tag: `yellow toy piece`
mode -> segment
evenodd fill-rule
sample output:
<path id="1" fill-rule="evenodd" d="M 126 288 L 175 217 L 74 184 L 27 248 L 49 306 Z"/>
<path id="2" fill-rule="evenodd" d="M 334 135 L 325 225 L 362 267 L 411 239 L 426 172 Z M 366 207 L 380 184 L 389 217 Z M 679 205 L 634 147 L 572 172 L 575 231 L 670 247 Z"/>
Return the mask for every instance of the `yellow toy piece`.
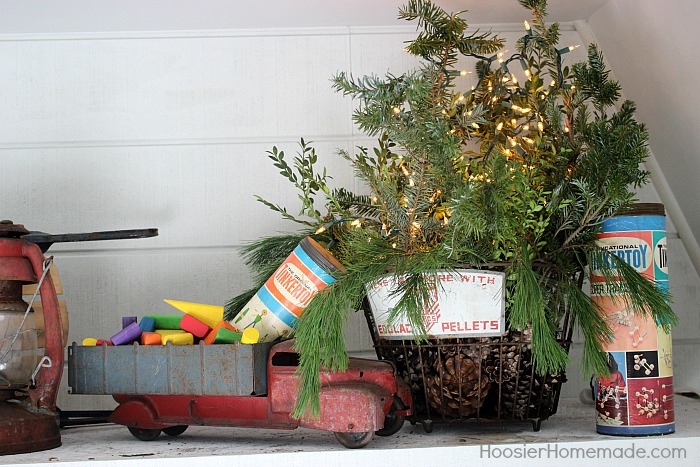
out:
<path id="1" fill-rule="evenodd" d="M 164 335 L 162 338 L 163 345 L 166 345 L 169 341 L 173 345 L 189 345 L 193 344 L 194 340 L 193 335 L 190 333 L 185 332 L 181 333 Z"/>
<path id="2" fill-rule="evenodd" d="M 248 328 L 243 331 L 241 339 L 241 344 L 256 344 L 260 338 L 260 334 L 258 330 L 254 328 Z"/>
<path id="3" fill-rule="evenodd" d="M 164 299 L 165 302 L 186 314 L 190 315 L 212 328 L 216 327 L 223 319 L 224 307 L 222 306 L 203 304 Z"/>
<path id="4" fill-rule="evenodd" d="M 164 337 L 167 336 L 172 335 L 183 334 L 187 332 L 183 330 L 179 330 L 159 329 L 155 329 L 154 332 Z"/>
<path id="5" fill-rule="evenodd" d="M 82 341 L 82 345 L 85 346 L 96 346 L 97 340 L 98 339 L 92 338 L 86 338 Z"/>

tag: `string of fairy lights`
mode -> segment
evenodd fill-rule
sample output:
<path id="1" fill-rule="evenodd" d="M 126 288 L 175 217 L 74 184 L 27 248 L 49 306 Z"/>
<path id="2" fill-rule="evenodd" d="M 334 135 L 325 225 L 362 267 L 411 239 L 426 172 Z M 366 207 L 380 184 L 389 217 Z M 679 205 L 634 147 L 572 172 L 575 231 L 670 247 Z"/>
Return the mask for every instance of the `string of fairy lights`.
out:
<path id="1" fill-rule="evenodd" d="M 535 132 L 540 135 L 544 132 L 548 123 L 542 113 L 528 100 L 529 96 L 527 89 L 520 82 L 516 74 L 511 69 L 513 63 L 518 64 L 525 78 L 525 84 L 541 78 L 532 72 L 527 56 L 520 52 L 506 57 L 508 49 L 487 57 L 476 54 L 465 54 L 482 63 L 481 69 L 490 71 L 481 73 L 478 82 L 456 97 L 456 103 L 464 107 L 464 116 L 469 117 L 473 116 L 473 107 L 467 107 L 480 98 L 483 105 L 491 109 L 499 106 L 510 111 L 509 118 L 499 118 L 491 122 L 481 123 L 474 121 L 470 125 L 474 131 L 483 131 L 482 125 L 495 125 L 492 139 L 487 149 L 480 157 L 485 162 L 497 147 L 508 157 L 522 160 L 521 170 L 534 170 L 536 166 L 526 163 L 528 154 L 537 144 Z M 562 90 L 572 93 L 577 92 L 574 84 L 566 83 L 562 63 L 562 55 L 577 49 L 579 44 L 561 48 L 552 48 L 554 78 L 550 81 L 548 90 L 541 86 L 533 92 L 543 102 L 553 93 Z M 348 223 L 353 227 L 360 228 L 364 223 L 381 224 L 381 236 L 386 241 L 390 241 L 393 248 L 399 246 L 392 239 L 401 233 L 400 229 L 387 225 L 387 219 L 378 220 L 362 216 L 347 216 L 327 222 L 316 230 L 316 234 L 321 234 L 336 225 Z M 410 169 L 409 162 L 400 154 L 395 154 L 399 161 L 398 167 L 403 177 L 404 186 L 415 188 L 417 184 L 415 171 Z M 443 70 L 444 80 L 441 85 L 445 89 L 449 87 L 453 78 L 467 76 L 473 72 L 465 70 Z M 399 122 L 408 120 L 411 112 L 402 104 L 396 104 L 390 110 Z M 413 219 L 418 197 L 414 197 L 412 205 L 408 196 L 404 196 L 400 201 L 409 217 Z M 522 50 L 526 50 L 529 42 L 535 38 L 532 28 L 528 21 L 524 21 L 525 34 L 522 38 Z M 428 198 L 433 207 L 428 211 L 435 212 L 435 208 L 441 204 L 444 193 L 437 188 Z M 490 178 L 482 173 L 472 174 L 467 171 L 464 176 L 471 182 L 492 182 Z M 409 219 L 410 238 L 415 238 L 423 227 L 419 221 Z M 375 194 L 369 197 L 373 204 L 380 206 L 385 203 Z M 441 222 L 446 227 L 449 222 L 450 212 L 444 211 Z M 563 133 L 570 133 L 569 125 L 565 122 L 562 126 Z M 466 157 L 460 153 L 455 163 L 462 163 Z M 453 128 L 448 131 L 453 134 L 461 130 Z M 372 241 L 372 236 L 367 236 L 368 243 Z M 508 167 L 512 173 L 516 167 Z M 442 113 L 448 112 L 443 108 Z"/>

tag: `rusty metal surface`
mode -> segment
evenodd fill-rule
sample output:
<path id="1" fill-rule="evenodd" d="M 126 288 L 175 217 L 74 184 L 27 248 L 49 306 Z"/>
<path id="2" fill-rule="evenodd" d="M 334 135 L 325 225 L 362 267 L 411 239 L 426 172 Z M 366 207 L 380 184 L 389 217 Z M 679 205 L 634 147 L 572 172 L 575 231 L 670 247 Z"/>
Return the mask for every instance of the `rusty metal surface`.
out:
<path id="1" fill-rule="evenodd" d="M 24 406 L 19 404 L 0 401 L 0 455 L 26 453 L 55 448 L 61 446 L 61 441 L 57 416 L 30 411 Z"/>
<path id="2" fill-rule="evenodd" d="M 110 417 L 110 421 L 139 430 L 151 430 L 144 435 L 157 437 L 161 430 L 171 427 L 195 425 L 292 429 L 302 426 L 321 430 L 344 433 L 372 433 L 381 428 L 398 395 L 403 394 L 406 400 L 399 405 L 407 415 L 411 413 L 410 395 L 396 379 L 393 368 L 389 363 L 350 358 L 348 370 L 344 372 L 323 371 L 320 376 L 322 384 L 320 395 L 321 413 L 319 418 L 292 419 L 290 414 L 295 404 L 298 388 L 296 371 L 299 359 L 291 340 L 276 345 L 266 344 L 239 347 L 244 348 L 258 347 L 269 356 L 267 363 L 268 390 L 266 395 L 197 395 L 115 394 L 114 398 L 119 404 Z M 107 357 L 116 348 L 106 346 L 99 348 L 78 347 L 75 343 L 69 351 L 69 375 L 75 375 L 76 357 L 83 350 L 93 349 L 93 356 Z M 220 374 L 234 371 L 247 372 L 240 365 L 251 365 L 250 359 L 229 359 L 230 366 L 218 368 Z M 200 377 L 196 370 L 186 374 L 192 389 Z M 221 348 L 236 346 L 201 346 L 183 346 L 179 351 L 194 347 Z M 182 364 L 195 365 L 193 358 Z M 69 385 L 76 382 L 69 379 Z"/>
<path id="3" fill-rule="evenodd" d="M 68 383 L 73 394 L 192 395 L 237 395 L 265 394 L 267 390 L 267 358 L 272 343 L 250 345 L 236 344 L 222 345 L 144 346 L 140 345 L 87 347 L 74 343 L 68 349 Z"/>
<path id="4" fill-rule="evenodd" d="M 15 224 L 10 220 L 0 220 L 0 238 L 17 238 L 30 232 L 21 224 Z"/>
<path id="5" fill-rule="evenodd" d="M 109 231 L 104 231 L 85 233 L 51 234 L 36 231 L 30 232 L 23 236 L 23 240 L 39 245 L 42 251 L 45 252 L 55 243 L 95 241 L 113 240 L 146 238 L 153 237 L 158 235 L 158 229 L 154 228 L 136 229 Z"/>
<path id="6" fill-rule="evenodd" d="M 184 425 L 229 426 L 287 429 L 297 428 L 297 423 L 286 414 L 274 414 L 269 412 L 267 398 L 263 396 L 256 397 L 161 395 L 114 395 L 115 400 L 121 404 L 115 409 L 110 417 L 111 422 L 133 427 L 148 429 L 161 429 L 169 426 Z"/>
<path id="7" fill-rule="evenodd" d="M 3 397 L 0 403 L 0 454 L 10 454 L 43 450 L 58 447 L 61 443 L 55 404 L 57 392 L 63 369 L 63 349 L 61 321 L 55 289 L 51 277 L 47 274 L 40 288 L 45 320 L 45 355 L 51 362 L 50 367 L 42 367 L 38 374 L 35 385 L 29 388 L 28 395 L 19 403 L 10 403 Z M 21 317 L 27 306 L 22 300 L 22 284 L 36 282 L 43 272 L 45 259 L 38 246 L 16 238 L 14 234 L 7 235 L 9 223 L 5 222 L 4 238 L 0 238 L 0 280 L 3 298 L 6 306 L 2 311 Z M 35 362 L 27 370 L 31 372 Z M 24 386 L 30 383 L 28 377 Z"/>

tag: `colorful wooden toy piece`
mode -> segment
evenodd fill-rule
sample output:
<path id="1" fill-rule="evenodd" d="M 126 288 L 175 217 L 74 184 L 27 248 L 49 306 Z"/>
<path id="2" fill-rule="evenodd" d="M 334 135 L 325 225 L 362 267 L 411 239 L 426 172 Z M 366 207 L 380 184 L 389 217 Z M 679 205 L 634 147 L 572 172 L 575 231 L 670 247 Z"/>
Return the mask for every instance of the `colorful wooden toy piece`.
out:
<path id="1" fill-rule="evenodd" d="M 222 306 L 202 304 L 165 299 L 164 301 L 174 307 L 186 314 L 190 315 L 196 318 L 206 324 L 211 328 L 213 328 L 223 319 L 224 307 Z"/>
<path id="2" fill-rule="evenodd" d="M 162 315 L 150 314 L 145 316 L 145 318 L 152 318 L 155 322 L 155 329 L 162 329 L 177 330 L 181 329 L 179 325 L 182 315 L 179 314 L 175 315 Z"/>
<path id="3" fill-rule="evenodd" d="M 139 325 L 135 321 L 126 327 L 115 334 L 110 339 L 114 345 L 124 345 L 132 343 L 140 338 L 142 331 Z"/>
<path id="4" fill-rule="evenodd" d="M 106 339 L 98 339 L 96 342 L 96 346 L 102 346 L 103 344 L 105 345 L 112 346 L 113 344 L 110 340 Z"/>
<path id="5" fill-rule="evenodd" d="M 82 345 L 85 346 L 96 346 L 97 342 L 97 339 L 93 338 L 86 338 L 82 341 Z"/>
<path id="6" fill-rule="evenodd" d="M 142 318 L 139 324 L 143 332 L 152 332 L 156 329 L 155 323 L 156 323 L 154 319 L 148 316 L 144 316 L 146 317 Z"/>
<path id="7" fill-rule="evenodd" d="M 192 334 L 194 336 L 200 338 L 204 338 L 212 329 L 212 328 L 198 319 L 191 315 L 184 315 L 180 321 L 180 325 L 181 329 Z"/>
<path id="8" fill-rule="evenodd" d="M 143 345 L 162 345 L 162 337 L 160 334 L 153 332 L 142 332 L 140 343 Z"/>
<path id="9" fill-rule="evenodd" d="M 190 345 L 194 343 L 194 337 L 191 333 L 185 332 L 165 335 L 161 337 L 164 345 L 166 345 L 169 341 L 173 345 Z"/>
<path id="10" fill-rule="evenodd" d="M 154 332 L 162 336 L 166 336 L 170 335 L 181 334 L 187 332 L 180 329 L 180 330 L 160 329 L 156 329 Z"/>
<path id="11" fill-rule="evenodd" d="M 127 328 L 130 324 L 138 322 L 137 321 L 137 317 L 133 316 L 124 316 L 126 317 L 122 317 L 122 329 Z"/>
<path id="12" fill-rule="evenodd" d="M 234 343 L 232 342 L 228 342 L 229 339 L 234 338 L 234 334 L 237 334 L 239 336 L 237 341 L 241 341 L 240 340 L 241 333 L 233 326 L 229 322 L 221 320 L 204 339 L 204 344 L 223 344 Z M 221 330 L 225 330 L 229 333 L 220 333 Z"/>
<path id="13" fill-rule="evenodd" d="M 260 334 L 258 330 L 254 328 L 248 328 L 243 331 L 241 341 L 242 344 L 256 344 L 260 338 Z"/>
<path id="14" fill-rule="evenodd" d="M 212 331 L 205 339 L 205 343 L 210 344 L 232 344 L 238 342 L 240 342 L 242 338 L 242 334 L 223 327 Z"/>

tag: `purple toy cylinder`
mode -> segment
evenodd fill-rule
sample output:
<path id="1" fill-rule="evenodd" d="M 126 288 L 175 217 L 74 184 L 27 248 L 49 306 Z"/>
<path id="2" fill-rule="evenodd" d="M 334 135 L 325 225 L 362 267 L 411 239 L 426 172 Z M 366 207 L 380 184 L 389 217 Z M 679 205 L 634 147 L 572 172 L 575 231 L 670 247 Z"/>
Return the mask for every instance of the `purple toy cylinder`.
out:
<path id="1" fill-rule="evenodd" d="M 124 316 L 126 317 L 122 317 L 122 329 L 127 328 L 130 324 L 138 322 L 137 321 L 137 317 L 133 316 Z"/>
<path id="2" fill-rule="evenodd" d="M 114 345 L 122 345 L 129 344 L 139 339 L 141 335 L 142 331 L 140 327 L 137 323 L 132 323 L 114 335 L 110 339 Z"/>

